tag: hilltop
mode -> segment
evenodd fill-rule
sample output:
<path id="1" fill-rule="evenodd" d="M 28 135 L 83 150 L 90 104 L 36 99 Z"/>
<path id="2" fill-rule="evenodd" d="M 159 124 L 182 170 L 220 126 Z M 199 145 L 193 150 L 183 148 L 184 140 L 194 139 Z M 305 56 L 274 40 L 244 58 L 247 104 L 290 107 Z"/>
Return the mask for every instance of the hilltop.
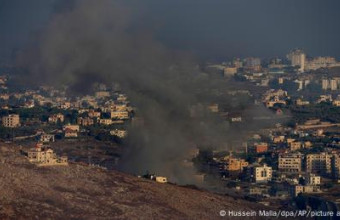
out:
<path id="1" fill-rule="evenodd" d="M 0 144 L 0 219 L 219 219 L 219 210 L 256 210 L 264 208 L 258 204 L 210 193 L 205 191 L 169 184 L 162 184 L 132 176 L 116 171 L 108 171 L 100 168 L 86 166 L 79 164 L 71 164 L 67 166 L 45 167 L 37 167 L 29 163 L 16 146 Z"/>

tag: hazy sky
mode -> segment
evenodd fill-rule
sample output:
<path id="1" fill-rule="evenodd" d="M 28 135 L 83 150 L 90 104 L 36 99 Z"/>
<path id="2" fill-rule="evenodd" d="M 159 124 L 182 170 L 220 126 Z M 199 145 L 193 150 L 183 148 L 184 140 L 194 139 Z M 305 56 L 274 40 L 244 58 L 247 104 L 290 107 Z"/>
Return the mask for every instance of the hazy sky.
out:
<path id="1" fill-rule="evenodd" d="M 340 30 L 339 26 L 340 18 L 340 0 L 334 0 L 142 0 L 127 0 L 133 9 L 144 12 L 144 20 L 138 22 L 155 29 L 155 36 L 165 44 L 172 48 L 192 50 L 199 57 L 210 59 L 221 59 L 236 56 L 256 56 L 267 57 L 284 55 L 292 48 L 299 47 L 304 49 L 309 54 L 313 56 L 320 55 L 330 55 L 340 59 Z M 0 0 L 0 61 L 7 60 L 13 57 L 14 51 L 19 50 L 46 24 L 51 14 L 55 12 L 55 3 L 63 0 Z"/>

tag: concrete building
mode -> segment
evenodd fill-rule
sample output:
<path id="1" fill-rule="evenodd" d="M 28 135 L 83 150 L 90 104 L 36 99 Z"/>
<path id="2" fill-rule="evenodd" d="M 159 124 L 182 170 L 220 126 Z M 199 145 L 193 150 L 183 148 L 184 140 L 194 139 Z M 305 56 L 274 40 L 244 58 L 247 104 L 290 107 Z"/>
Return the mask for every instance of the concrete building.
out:
<path id="1" fill-rule="evenodd" d="M 320 187 L 321 186 L 309 185 L 304 186 L 302 185 L 293 185 L 291 191 L 292 196 L 294 196 L 294 197 L 299 195 L 300 193 L 303 194 L 305 193 L 306 194 L 320 193 L 321 192 Z"/>
<path id="2" fill-rule="evenodd" d="M 20 126 L 20 118 L 18 114 L 10 114 L 10 115 L 2 117 L 2 125 L 5 127 L 14 128 Z"/>
<path id="3" fill-rule="evenodd" d="M 269 108 L 274 106 L 276 104 L 285 105 L 288 103 L 284 100 L 282 100 L 277 96 L 274 97 L 270 100 L 265 102 L 266 107 Z"/>
<path id="4" fill-rule="evenodd" d="M 323 90 L 330 90 L 334 91 L 338 89 L 339 79 L 335 78 L 331 78 L 333 79 L 322 79 L 321 84 Z"/>
<path id="5" fill-rule="evenodd" d="M 303 143 L 303 147 L 307 149 L 312 147 L 312 145 L 313 145 L 311 141 L 306 141 Z"/>
<path id="6" fill-rule="evenodd" d="M 89 109 L 88 116 L 88 117 L 93 118 L 100 118 L 101 114 L 101 112 L 94 111 L 92 108 L 90 111 Z"/>
<path id="7" fill-rule="evenodd" d="M 63 130 L 69 129 L 79 132 L 80 130 L 80 129 L 79 125 L 72 125 L 68 124 L 70 125 L 65 125 L 63 126 Z"/>
<path id="8" fill-rule="evenodd" d="M 321 177 L 314 174 L 308 173 L 305 179 L 306 180 L 306 184 L 309 185 L 320 185 L 321 183 Z"/>
<path id="9" fill-rule="evenodd" d="M 64 130 L 64 136 L 67 138 L 74 138 L 78 137 L 78 132 L 75 130 L 68 128 Z"/>
<path id="10" fill-rule="evenodd" d="M 111 125 L 113 123 L 112 119 L 100 119 L 99 122 L 99 124 L 104 125 Z"/>
<path id="11" fill-rule="evenodd" d="M 299 97 L 296 101 L 296 105 L 301 106 L 309 105 L 311 103 L 309 101 L 305 101 L 300 98 Z"/>
<path id="12" fill-rule="evenodd" d="M 43 143 L 54 142 L 55 140 L 55 135 L 51 134 L 42 134 L 40 137 L 39 141 Z"/>
<path id="13" fill-rule="evenodd" d="M 243 61 L 239 58 L 235 58 L 234 60 L 233 58 L 232 65 L 237 68 L 242 68 L 243 66 Z"/>
<path id="14" fill-rule="evenodd" d="M 231 117 L 230 120 L 232 122 L 242 122 L 242 117 L 240 116 L 238 117 Z"/>
<path id="15" fill-rule="evenodd" d="M 340 98 L 338 97 L 337 99 L 333 100 L 332 105 L 337 106 L 335 107 L 340 107 Z"/>
<path id="16" fill-rule="evenodd" d="M 305 71 L 306 55 L 303 51 L 299 49 L 294 49 L 296 50 L 292 50 L 287 56 L 287 58 L 291 61 L 291 65 L 294 67 L 299 67 L 298 71 L 300 72 L 304 72 Z"/>
<path id="17" fill-rule="evenodd" d="M 255 143 L 254 145 L 250 150 L 254 152 L 255 153 L 264 153 L 268 151 L 268 144 L 266 143 Z"/>
<path id="18" fill-rule="evenodd" d="M 253 57 L 249 57 L 245 59 L 245 67 L 256 67 L 261 65 L 261 60 L 262 59 Z"/>
<path id="19" fill-rule="evenodd" d="M 316 101 L 317 103 L 326 102 L 332 102 L 333 100 L 332 95 L 328 94 L 326 95 L 320 95 L 318 100 Z"/>
<path id="20" fill-rule="evenodd" d="M 159 183 L 167 183 L 168 181 L 167 182 L 167 177 L 159 176 L 154 175 L 156 174 L 147 174 L 142 177 L 155 181 Z"/>
<path id="21" fill-rule="evenodd" d="M 86 118 L 80 117 L 78 117 L 77 120 L 77 124 L 79 125 L 86 126 L 90 126 L 94 124 L 94 120 L 89 117 L 84 117 Z"/>
<path id="22" fill-rule="evenodd" d="M 260 58 L 248 57 L 247 59 L 246 57 L 244 64 L 245 62 L 244 68 L 249 71 L 256 72 L 262 71 L 261 70 L 261 60 Z"/>
<path id="23" fill-rule="evenodd" d="M 28 157 L 28 159 L 30 162 L 35 164 L 39 166 L 43 166 L 60 165 L 68 165 L 68 161 L 67 157 L 63 156 L 64 157 L 59 157 L 54 153 L 52 149 L 49 149 L 45 147 L 44 148 L 42 144 L 37 144 L 35 148 L 30 149 L 27 153 Z"/>
<path id="24" fill-rule="evenodd" d="M 238 69 L 235 67 L 228 67 L 224 68 L 224 76 L 227 77 L 233 76 L 237 73 Z"/>
<path id="25" fill-rule="evenodd" d="M 63 109 L 67 109 L 71 108 L 71 103 L 69 102 L 63 102 L 60 104 L 60 108 Z"/>
<path id="26" fill-rule="evenodd" d="M 301 149 L 302 145 L 302 143 L 298 141 L 292 141 L 294 142 L 290 142 L 289 146 L 291 151 L 296 151 Z"/>
<path id="27" fill-rule="evenodd" d="M 334 154 L 331 161 L 332 173 L 332 177 L 335 179 L 339 180 L 340 178 L 340 155 L 336 154 Z"/>
<path id="28" fill-rule="evenodd" d="M 246 192 L 250 195 L 254 196 L 258 196 L 269 195 L 269 187 L 261 186 L 253 186 L 249 188 Z"/>
<path id="29" fill-rule="evenodd" d="M 122 112 L 123 111 L 128 111 L 127 108 L 128 110 L 128 106 L 125 104 L 121 104 L 123 103 L 119 104 L 115 104 L 114 107 L 114 111 Z"/>
<path id="30" fill-rule="evenodd" d="M 316 173 L 324 175 L 330 175 L 332 170 L 332 155 L 328 153 L 324 152 L 320 153 L 312 154 L 308 154 L 306 157 L 306 172 L 311 173 Z"/>
<path id="31" fill-rule="evenodd" d="M 330 90 L 332 90 L 333 91 L 338 89 L 338 85 L 337 80 L 333 79 L 331 79 L 330 82 Z"/>
<path id="32" fill-rule="evenodd" d="M 125 130 L 114 129 L 116 130 L 111 130 L 110 133 L 111 135 L 116 136 L 120 138 L 125 138 L 127 135 L 127 131 Z"/>
<path id="33" fill-rule="evenodd" d="M 278 83 L 281 84 L 285 83 L 284 82 L 284 78 L 280 77 L 278 79 Z"/>
<path id="34" fill-rule="evenodd" d="M 128 98 L 127 97 L 125 94 L 119 94 L 117 98 L 117 101 L 122 102 L 126 102 Z"/>
<path id="35" fill-rule="evenodd" d="M 302 168 L 302 154 L 282 154 L 284 155 L 279 155 L 278 162 L 278 167 L 279 171 L 286 172 L 291 172 L 296 173 L 301 172 Z"/>
<path id="36" fill-rule="evenodd" d="M 125 119 L 129 119 L 129 113 L 126 111 L 112 111 L 110 114 L 112 119 L 121 119 L 121 120 Z"/>
<path id="37" fill-rule="evenodd" d="M 322 84 L 321 82 L 322 86 L 323 91 L 324 90 L 328 90 L 329 86 L 329 80 L 327 79 L 322 79 Z"/>
<path id="38" fill-rule="evenodd" d="M 78 137 L 78 133 L 80 130 L 80 129 L 79 125 L 65 125 L 64 127 L 63 125 L 64 135 L 67 138 L 73 138 Z"/>
<path id="39" fill-rule="evenodd" d="M 293 141 L 294 143 L 295 139 L 293 138 L 287 138 L 286 141 L 289 146 Z"/>
<path id="40" fill-rule="evenodd" d="M 273 143 L 281 143 L 285 141 L 285 136 L 281 135 L 282 136 L 277 136 L 273 137 Z"/>
<path id="41" fill-rule="evenodd" d="M 272 167 L 270 167 L 265 164 L 262 166 L 254 166 L 252 169 L 252 174 L 253 178 L 256 183 L 265 183 L 271 180 L 272 178 Z"/>
<path id="42" fill-rule="evenodd" d="M 301 80 L 296 79 L 296 80 L 293 81 L 298 84 L 298 88 L 297 91 L 299 91 L 303 90 L 304 86 L 304 82 Z"/>
<path id="43" fill-rule="evenodd" d="M 228 156 L 223 159 L 227 162 L 226 163 L 225 167 L 226 171 L 231 172 L 239 172 L 243 171 L 243 169 L 249 165 L 249 163 L 243 159 L 237 158 L 231 157 L 233 156 Z"/>
<path id="44" fill-rule="evenodd" d="M 210 105 L 209 104 L 208 108 L 210 112 L 214 113 L 218 113 L 219 111 L 219 105 L 215 103 Z"/>
<path id="45" fill-rule="evenodd" d="M 48 118 L 48 122 L 51 123 L 59 123 L 57 122 L 63 123 L 64 121 L 64 115 L 60 113 L 52 115 Z"/>
<path id="46" fill-rule="evenodd" d="M 336 60 L 334 57 L 316 57 L 310 60 L 306 63 L 306 70 L 316 70 L 322 68 L 326 68 L 335 67 L 340 65 Z"/>
<path id="47" fill-rule="evenodd" d="M 95 92 L 95 97 L 98 98 L 105 98 L 110 96 L 110 92 L 106 91 L 97 91 L 99 92 Z"/>

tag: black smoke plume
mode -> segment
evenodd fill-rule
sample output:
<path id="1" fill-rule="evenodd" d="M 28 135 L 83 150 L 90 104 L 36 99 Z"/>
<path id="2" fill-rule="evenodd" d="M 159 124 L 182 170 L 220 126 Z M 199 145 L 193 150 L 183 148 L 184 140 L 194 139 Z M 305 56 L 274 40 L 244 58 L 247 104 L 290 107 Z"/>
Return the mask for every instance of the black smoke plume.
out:
<path id="1" fill-rule="evenodd" d="M 194 58 L 190 53 L 168 49 L 160 42 L 154 39 L 152 25 L 143 24 L 143 11 L 138 4 L 116 0 L 75 0 L 64 8 L 60 6 L 47 27 L 42 33 L 37 44 L 18 57 L 21 65 L 29 69 L 27 80 L 38 83 L 48 83 L 56 85 L 65 84 L 70 85 L 75 92 L 86 93 L 94 82 L 100 82 L 108 84 L 118 83 L 128 95 L 132 103 L 137 109 L 137 116 L 143 120 L 142 125 L 131 126 L 125 148 L 126 152 L 123 156 L 120 166 L 122 170 L 140 175 L 147 170 L 158 174 L 167 176 L 173 181 L 181 183 L 193 183 L 192 175 L 196 172 L 191 166 L 183 166 L 185 160 L 190 160 L 188 151 L 193 148 L 225 148 L 226 144 L 235 140 L 242 139 L 241 131 L 246 128 L 235 129 L 224 119 L 207 111 L 205 106 L 216 100 L 231 104 L 225 95 L 229 88 L 228 81 L 202 72 Z M 236 105 L 248 105 L 247 101 L 237 100 Z"/>

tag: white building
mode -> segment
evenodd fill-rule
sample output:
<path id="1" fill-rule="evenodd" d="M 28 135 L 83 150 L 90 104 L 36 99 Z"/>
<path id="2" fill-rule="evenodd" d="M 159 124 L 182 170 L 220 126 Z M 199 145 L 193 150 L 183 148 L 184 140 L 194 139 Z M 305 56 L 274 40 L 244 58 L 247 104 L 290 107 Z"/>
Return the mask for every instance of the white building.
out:
<path id="1" fill-rule="evenodd" d="M 270 181 L 272 178 L 272 167 L 270 167 L 265 164 L 262 166 L 255 166 L 252 173 L 254 180 L 257 183 L 264 183 Z"/>
<path id="2" fill-rule="evenodd" d="M 30 162 L 40 166 L 59 165 L 68 165 L 68 160 L 66 156 L 59 157 L 54 153 L 52 149 L 49 149 L 45 147 L 44 148 L 42 144 L 38 144 L 34 147 L 36 148 L 31 148 L 27 153 L 28 159 Z"/>
<path id="3" fill-rule="evenodd" d="M 305 71 L 306 55 L 302 50 L 296 49 L 294 50 L 292 50 L 287 56 L 287 58 L 291 61 L 291 65 L 295 67 L 299 67 L 299 72 L 303 72 Z"/>
<path id="4" fill-rule="evenodd" d="M 126 111 L 112 111 L 110 114 L 112 119 L 129 119 L 129 113 Z"/>
<path id="5" fill-rule="evenodd" d="M 116 130 L 111 130 L 110 133 L 111 135 L 116 136 L 120 138 L 125 138 L 127 135 L 127 131 L 125 130 L 114 129 Z"/>
<path id="6" fill-rule="evenodd" d="M 306 69 L 309 70 L 316 70 L 322 68 L 326 68 L 339 66 L 339 64 L 334 57 L 316 57 L 310 60 L 306 63 Z"/>
<path id="7" fill-rule="evenodd" d="M 12 128 L 20 126 L 20 118 L 18 114 L 10 114 L 10 115 L 2 117 L 2 124 L 4 127 L 8 127 Z"/>
<path id="8" fill-rule="evenodd" d="M 337 80 L 333 79 L 331 79 L 330 82 L 330 88 L 332 91 L 337 90 L 338 86 Z"/>
<path id="9" fill-rule="evenodd" d="M 297 153 L 298 154 L 292 154 L 280 155 L 278 161 L 278 167 L 280 171 L 285 172 L 301 172 L 302 168 L 302 155 Z"/>
<path id="10" fill-rule="evenodd" d="M 327 79 L 322 79 L 322 88 L 323 90 L 327 90 L 329 87 L 329 80 Z"/>
<path id="11" fill-rule="evenodd" d="M 306 184 L 309 185 L 320 185 L 321 183 L 321 177 L 311 173 L 308 173 L 307 177 L 306 175 Z"/>

